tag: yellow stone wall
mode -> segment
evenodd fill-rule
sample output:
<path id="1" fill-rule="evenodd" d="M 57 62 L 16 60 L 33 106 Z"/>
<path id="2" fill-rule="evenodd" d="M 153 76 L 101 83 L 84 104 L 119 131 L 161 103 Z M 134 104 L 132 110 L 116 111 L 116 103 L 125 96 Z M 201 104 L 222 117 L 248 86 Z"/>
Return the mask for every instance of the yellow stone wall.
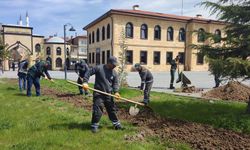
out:
<path id="1" fill-rule="evenodd" d="M 101 48 L 101 50 L 113 49 L 113 55 L 118 57 L 120 49 L 119 40 L 121 36 L 122 30 L 125 31 L 125 25 L 130 21 L 133 25 L 134 29 L 134 33 L 133 38 L 127 38 L 126 42 L 128 46 L 128 50 L 133 50 L 133 64 L 140 62 L 140 51 L 144 50 L 148 51 L 148 58 L 146 67 L 153 71 L 170 71 L 170 65 L 166 63 L 166 52 L 173 52 L 173 59 L 177 56 L 179 52 L 185 52 L 185 46 L 186 44 L 185 62 L 185 66 L 180 64 L 180 69 L 183 70 L 198 71 L 208 71 L 208 66 L 204 60 L 204 64 L 197 64 L 197 50 L 191 48 L 190 45 L 195 44 L 205 44 L 203 43 L 197 43 L 197 33 L 192 32 L 201 28 L 208 32 L 214 33 L 216 29 L 220 29 L 223 37 L 223 28 L 226 25 L 207 23 L 201 23 L 193 22 L 189 23 L 174 21 L 169 21 L 158 19 L 120 15 L 115 14 L 99 22 L 93 26 L 88 29 L 88 33 L 96 32 L 97 28 L 101 28 L 104 24 L 106 26 L 108 23 L 113 24 L 113 42 L 109 40 L 102 41 L 98 43 L 96 41 L 96 33 L 95 36 L 95 44 L 90 44 L 88 49 L 90 53 L 95 52 L 96 48 Z M 146 23 L 148 27 L 148 39 L 140 39 L 140 29 L 142 24 Z M 158 65 L 153 64 L 153 51 L 160 51 L 161 55 L 160 64 Z M 161 29 L 161 40 L 154 40 L 154 29 L 156 25 L 160 25 Z M 171 26 L 174 30 L 174 41 L 167 41 L 167 28 Z M 179 32 L 180 28 L 186 29 L 186 42 L 179 42 Z M 127 69 L 130 70 L 132 65 L 128 65 Z M 205 41 L 206 44 L 209 41 Z M 113 23 L 111 18 L 113 18 Z"/>

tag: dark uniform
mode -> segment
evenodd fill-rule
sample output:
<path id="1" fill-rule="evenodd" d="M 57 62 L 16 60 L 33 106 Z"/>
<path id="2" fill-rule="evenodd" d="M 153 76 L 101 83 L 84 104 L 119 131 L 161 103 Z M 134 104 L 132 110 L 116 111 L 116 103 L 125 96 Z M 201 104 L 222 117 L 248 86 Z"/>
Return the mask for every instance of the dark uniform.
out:
<path id="1" fill-rule="evenodd" d="M 170 64 L 171 64 L 170 73 L 171 77 L 170 84 L 170 89 L 174 89 L 176 87 L 173 86 L 175 75 L 176 70 L 177 68 L 177 64 L 176 59 L 173 59 Z"/>
<path id="2" fill-rule="evenodd" d="M 107 65 L 100 65 L 90 69 L 88 74 L 85 75 L 84 80 L 88 81 L 90 76 L 95 75 L 95 81 L 94 88 L 101 91 L 108 93 L 114 93 L 118 92 L 119 89 L 118 84 L 118 77 L 116 71 L 112 69 L 107 68 Z M 109 118 L 112 122 L 115 128 L 116 129 L 120 129 L 121 125 L 117 117 L 116 112 L 117 110 L 114 102 L 112 97 L 101 94 L 97 92 L 93 92 L 93 109 L 91 125 L 93 132 L 93 129 L 97 129 L 99 125 L 99 122 L 101 118 L 103 111 L 103 105 L 104 105 L 107 111 Z M 114 59 L 114 57 L 110 57 L 109 60 Z"/>
<path id="3" fill-rule="evenodd" d="M 26 90 L 26 80 L 28 68 L 28 61 L 26 60 L 24 60 L 20 62 L 18 66 L 18 74 L 17 74 L 19 78 L 19 86 L 20 92 L 23 92 L 21 91 Z"/>
<path id="4" fill-rule="evenodd" d="M 46 73 L 47 78 L 51 80 L 51 78 L 47 70 L 49 65 L 49 62 L 47 62 L 42 60 L 38 62 L 29 69 L 27 75 L 27 96 L 31 96 L 31 92 L 32 84 L 34 84 L 36 91 L 36 96 L 40 96 L 40 77 L 43 76 L 44 78 Z"/>
<path id="5" fill-rule="evenodd" d="M 77 83 L 79 84 L 83 84 L 83 79 L 86 73 L 88 73 L 89 68 L 85 61 L 83 60 L 81 60 L 80 63 L 76 63 L 75 67 L 75 71 L 78 75 Z M 79 90 L 80 94 L 83 94 L 83 89 L 80 85 L 79 87 Z M 88 95 L 88 90 L 86 90 L 84 91 L 85 95 Z"/>
<path id="6" fill-rule="evenodd" d="M 139 68 L 138 71 L 141 79 L 141 83 L 140 90 L 144 90 L 144 96 L 143 103 L 148 104 L 150 101 L 150 93 L 153 83 L 153 78 L 152 74 L 149 70 L 144 67 L 140 66 L 140 64 L 137 64 L 136 63 L 135 68 Z"/>

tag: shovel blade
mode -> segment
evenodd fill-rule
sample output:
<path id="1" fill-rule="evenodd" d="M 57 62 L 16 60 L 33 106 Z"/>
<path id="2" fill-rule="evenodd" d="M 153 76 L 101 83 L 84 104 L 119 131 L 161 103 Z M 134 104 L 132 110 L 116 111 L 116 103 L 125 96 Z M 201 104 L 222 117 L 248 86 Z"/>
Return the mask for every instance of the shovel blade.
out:
<path id="1" fill-rule="evenodd" d="M 129 108 L 129 114 L 132 116 L 134 116 L 138 114 L 140 110 L 139 109 L 139 108 L 132 106 Z"/>

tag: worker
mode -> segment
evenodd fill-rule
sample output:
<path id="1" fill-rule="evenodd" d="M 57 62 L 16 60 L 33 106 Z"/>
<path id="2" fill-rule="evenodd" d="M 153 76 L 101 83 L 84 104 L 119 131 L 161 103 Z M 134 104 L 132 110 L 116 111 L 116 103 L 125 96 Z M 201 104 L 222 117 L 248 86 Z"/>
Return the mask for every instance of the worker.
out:
<path id="1" fill-rule="evenodd" d="M 42 76 L 46 79 L 53 81 L 50 75 L 47 70 L 48 70 L 48 68 L 50 64 L 50 63 L 51 62 L 47 61 L 40 60 L 40 61 L 36 63 L 30 68 L 29 69 L 27 75 L 27 96 L 31 97 L 31 92 L 32 84 L 34 84 L 36 92 L 36 96 L 40 96 L 40 77 Z"/>
<path id="2" fill-rule="evenodd" d="M 143 103 L 147 106 L 150 101 L 150 93 L 153 83 L 153 78 L 152 74 L 149 70 L 142 66 L 138 63 L 137 62 L 134 66 L 134 67 L 139 73 L 141 80 L 141 85 L 139 86 L 140 90 L 143 90 L 144 92 L 144 96 Z"/>
<path id="3" fill-rule="evenodd" d="M 171 77 L 170 84 L 170 89 L 175 89 L 175 87 L 173 86 L 175 75 L 175 71 L 176 73 L 177 66 L 179 62 L 179 56 L 175 56 L 177 57 L 171 61 L 170 64 L 171 65 L 170 72 Z"/>
<path id="4" fill-rule="evenodd" d="M 83 84 L 83 79 L 86 73 L 88 73 L 89 68 L 85 61 L 86 60 L 81 60 L 80 62 L 75 64 L 75 71 L 78 75 L 77 83 L 79 84 Z M 83 94 L 83 90 L 82 86 L 79 86 L 79 91 L 82 96 Z M 89 93 L 88 90 L 84 90 L 84 93 L 86 96 L 90 94 Z"/>
<path id="5" fill-rule="evenodd" d="M 85 74 L 84 78 L 85 84 L 84 82 L 83 86 L 86 91 L 88 88 L 87 80 L 88 81 L 90 76 L 95 75 L 95 81 L 94 88 L 101 91 L 108 93 L 113 94 L 118 98 L 121 96 L 118 92 L 119 89 L 118 84 L 118 77 L 116 71 L 113 69 L 118 65 L 117 58 L 111 56 L 105 65 L 99 65 L 92 68 L 91 68 L 87 74 Z M 119 130 L 123 129 L 120 122 L 119 121 L 116 114 L 117 109 L 114 102 L 113 97 L 109 96 L 96 92 L 94 92 L 93 95 L 93 110 L 91 124 L 91 129 L 93 133 L 94 133 L 98 132 L 99 122 L 103 113 L 103 105 L 104 105 L 107 111 L 110 120 L 111 120 L 115 130 Z"/>
<path id="6" fill-rule="evenodd" d="M 26 82 L 28 67 L 28 60 L 24 60 L 20 62 L 18 66 L 18 75 L 17 73 L 19 80 L 19 88 L 20 92 L 23 92 L 21 91 L 26 90 Z"/>

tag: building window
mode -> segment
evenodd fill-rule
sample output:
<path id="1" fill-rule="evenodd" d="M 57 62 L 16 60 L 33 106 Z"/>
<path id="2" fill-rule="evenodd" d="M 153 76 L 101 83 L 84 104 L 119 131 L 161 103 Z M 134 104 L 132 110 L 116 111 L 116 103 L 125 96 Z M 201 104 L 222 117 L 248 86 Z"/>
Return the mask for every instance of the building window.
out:
<path id="1" fill-rule="evenodd" d="M 148 28 L 146 24 L 142 24 L 144 25 L 141 25 L 141 39 L 147 39 L 148 37 Z"/>
<path id="2" fill-rule="evenodd" d="M 35 52 L 39 52 L 37 53 L 41 52 L 41 48 L 40 44 L 36 44 L 35 47 Z"/>
<path id="3" fill-rule="evenodd" d="M 133 38 L 133 24 L 131 23 L 127 23 L 126 26 L 126 38 Z"/>
<path id="4" fill-rule="evenodd" d="M 61 58 L 57 58 L 56 61 L 56 67 L 62 67 L 62 59 Z"/>
<path id="5" fill-rule="evenodd" d="M 51 70 L 52 68 L 52 61 L 51 57 L 47 57 L 46 60 L 46 61 L 50 62 L 50 64 L 48 68 L 48 70 Z"/>
<path id="6" fill-rule="evenodd" d="M 102 51 L 102 64 L 105 64 L 105 51 Z"/>
<path id="7" fill-rule="evenodd" d="M 102 40 L 105 40 L 105 27 L 103 25 L 102 30 Z"/>
<path id="8" fill-rule="evenodd" d="M 108 24 L 107 27 L 107 39 L 110 39 L 110 24 Z"/>
<path id="9" fill-rule="evenodd" d="M 126 53 L 126 64 L 133 64 L 133 51 L 131 50 L 127 50 Z"/>
<path id="10" fill-rule="evenodd" d="M 218 28 L 215 32 L 215 43 L 220 43 L 221 41 L 221 32 Z"/>
<path id="11" fill-rule="evenodd" d="M 147 51 L 141 51 L 140 54 L 140 63 L 143 64 L 147 64 Z"/>
<path id="12" fill-rule="evenodd" d="M 90 52 L 88 57 L 89 61 L 89 65 L 90 64 L 92 63 L 91 58 L 91 54 Z"/>
<path id="13" fill-rule="evenodd" d="M 95 43 L 95 34 L 93 30 L 92 35 L 92 43 Z"/>
<path id="14" fill-rule="evenodd" d="M 97 37 L 96 41 L 99 42 L 100 38 L 100 32 L 98 27 L 96 34 L 96 39 Z"/>
<path id="15" fill-rule="evenodd" d="M 186 37 L 185 30 L 186 29 L 182 28 L 179 30 L 179 40 L 180 42 L 184 42 L 185 40 L 185 35 Z"/>
<path id="16" fill-rule="evenodd" d="M 169 41 L 173 41 L 174 33 L 174 31 L 172 27 L 168 27 L 167 32 L 167 40 Z"/>
<path id="17" fill-rule="evenodd" d="M 183 52 L 179 52 L 178 54 L 179 58 L 179 62 L 180 64 L 184 64 L 185 60 L 185 53 Z"/>
<path id="18" fill-rule="evenodd" d="M 154 39 L 157 40 L 161 40 L 161 28 L 158 24 L 156 27 L 155 25 L 154 32 Z"/>
<path id="19" fill-rule="evenodd" d="M 200 42 L 204 42 L 205 40 L 205 30 L 201 28 L 198 30 L 198 34 L 197 41 Z"/>
<path id="20" fill-rule="evenodd" d="M 166 63 L 169 64 L 170 64 L 173 59 L 173 52 L 167 52 L 166 55 Z"/>
<path id="21" fill-rule="evenodd" d="M 89 39 L 89 44 L 91 44 L 91 34 L 89 34 L 89 38 L 88 41 Z"/>
<path id="22" fill-rule="evenodd" d="M 108 50 L 106 56 L 107 54 L 107 61 L 110 57 L 110 50 Z"/>
<path id="23" fill-rule="evenodd" d="M 56 51 L 56 55 L 61 55 L 61 48 L 59 47 L 57 47 Z"/>
<path id="24" fill-rule="evenodd" d="M 46 50 L 46 55 L 51 55 L 51 51 L 50 47 L 47 47 Z"/>
<path id="25" fill-rule="evenodd" d="M 93 51 L 92 56 L 92 62 L 94 65 L 95 61 L 95 53 Z"/>
<path id="26" fill-rule="evenodd" d="M 153 60 L 155 65 L 159 65 L 160 63 L 160 51 L 155 51 L 154 54 L 154 60 Z"/>
<path id="27" fill-rule="evenodd" d="M 204 55 L 203 54 L 198 52 L 197 55 L 197 64 L 201 65 L 204 64 Z"/>

